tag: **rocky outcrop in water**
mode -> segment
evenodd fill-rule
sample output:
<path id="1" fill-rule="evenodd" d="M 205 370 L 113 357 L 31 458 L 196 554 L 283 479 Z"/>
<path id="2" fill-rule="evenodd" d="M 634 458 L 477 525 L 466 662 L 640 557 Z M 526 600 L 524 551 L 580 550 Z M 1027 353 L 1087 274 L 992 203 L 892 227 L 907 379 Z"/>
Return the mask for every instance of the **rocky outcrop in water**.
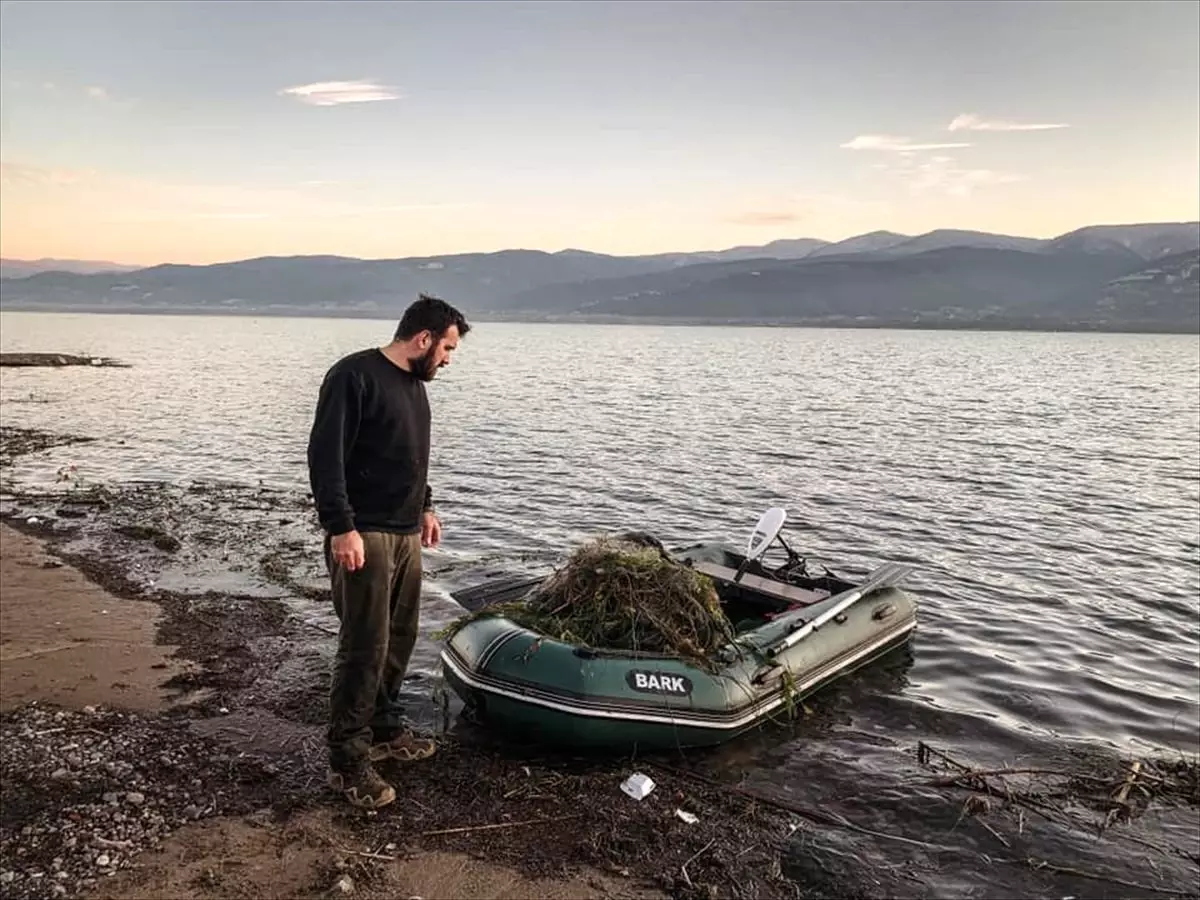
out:
<path id="1" fill-rule="evenodd" d="M 10 352 L 0 354 L 0 366 L 19 367 L 56 367 L 79 366 L 106 367 L 128 367 L 128 365 L 112 358 L 85 356 L 55 353 L 32 353 Z"/>

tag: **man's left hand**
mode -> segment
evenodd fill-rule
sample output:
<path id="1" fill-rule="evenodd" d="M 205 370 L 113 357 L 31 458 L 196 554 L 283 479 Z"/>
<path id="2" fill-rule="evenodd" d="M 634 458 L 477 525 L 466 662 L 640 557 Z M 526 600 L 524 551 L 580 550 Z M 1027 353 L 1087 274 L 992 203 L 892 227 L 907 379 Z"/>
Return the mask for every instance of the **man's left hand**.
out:
<path id="1" fill-rule="evenodd" d="M 428 511 L 423 514 L 421 532 L 421 542 L 423 547 L 431 548 L 435 548 L 439 545 L 441 537 L 441 527 L 440 522 L 437 517 L 433 512 Z"/>

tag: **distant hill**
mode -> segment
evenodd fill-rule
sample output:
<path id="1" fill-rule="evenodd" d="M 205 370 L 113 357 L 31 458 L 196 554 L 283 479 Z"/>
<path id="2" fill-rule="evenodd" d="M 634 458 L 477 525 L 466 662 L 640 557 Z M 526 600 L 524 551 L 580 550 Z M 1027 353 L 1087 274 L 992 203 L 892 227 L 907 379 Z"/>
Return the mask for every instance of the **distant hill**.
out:
<path id="1" fill-rule="evenodd" d="M 512 295 L 493 305 L 493 309 L 540 313 L 560 313 L 574 311 L 586 313 L 600 312 L 607 313 L 632 311 L 634 316 L 645 303 L 660 308 L 660 298 L 687 296 L 712 282 L 726 282 L 738 276 L 756 277 L 763 271 L 792 267 L 799 261 L 757 258 L 745 260 L 707 262 L 615 278 L 593 279 L 565 284 L 548 284 Z M 689 315 L 690 310 L 678 314 Z"/>
<path id="2" fill-rule="evenodd" d="M 1200 222 L 1187 223 L 1158 223 L 1086 227 L 1061 236 L 1048 243 L 1046 249 L 1051 252 L 1073 252 L 1109 254 L 1123 250 L 1140 259 L 1150 261 L 1200 248 Z"/>
<path id="3" fill-rule="evenodd" d="M 697 261 L 732 261 L 769 258 L 780 259 L 802 259 L 829 245 L 828 241 L 808 238 L 776 240 L 761 246 L 739 246 L 709 253 L 694 253 L 689 255 Z"/>
<path id="4" fill-rule="evenodd" d="M 509 250 L 496 253 L 386 260 L 361 260 L 331 256 L 269 257 L 204 266 L 162 265 L 122 274 L 75 275 L 56 271 L 0 284 L 0 303 L 9 308 L 78 308 L 167 310 L 298 311 L 331 315 L 380 313 L 390 316 L 422 291 L 451 298 L 468 310 L 480 310 L 509 295 L 551 283 L 563 283 L 628 273 L 634 274 L 674 267 L 672 258 L 613 257 L 582 252 L 548 253 L 539 251 Z"/>
<path id="5" fill-rule="evenodd" d="M 132 271 L 139 267 L 104 261 L 75 260 L 45 258 L 34 260 L 0 259 L 0 278 L 21 278 L 47 271 L 62 271 L 80 274 L 88 274 L 106 272 L 123 272 Z"/>
<path id="6" fill-rule="evenodd" d="M 950 247 L 921 253 L 886 256 L 812 258 L 768 264 L 719 264 L 689 267 L 666 275 L 660 274 L 541 288 L 512 299 L 514 310 L 572 310 L 591 316 L 668 319 L 677 318 L 764 320 L 780 322 L 849 323 L 865 320 L 886 324 L 912 324 L 925 321 L 958 322 L 1001 321 L 1015 309 L 1024 320 L 1058 321 L 1058 302 L 1101 290 L 1110 282 L 1131 272 L 1126 258 L 1072 254 L 1048 254 L 1007 249 Z"/>
<path id="7" fill-rule="evenodd" d="M 923 235 L 899 242 L 883 249 L 884 254 L 891 256 L 919 254 L 934 250 L 964 247 L 968 248 L 1034 251 L 1043 248 L 1047 242 L 1043 240 L 1024 237 L 1018 237 L 973 231 L 939 229 Z"/>
<path id="8" fill-rule="evenodd" d="M 1193 330 L 1196 274 L 1188 265 L 1200 248 L 1200 222 L 1088 227 L 1050 240 L 943 229 L 916 236 L 877 231 L 834 243 L 805 238 L 718 250 L 620 257 L 573 249 L 552 253 L 526 250 L 368 261 L 337 256 L 268 257 L 207 266 L 163 265 L 126 272 L 47 272 L 0 281 L 0 309 L 236 313 L 394 318 L 419 291 L 447 297 L 472 315 L 525 320 L 566 319 L 780 322 L 818 324 L 1139 328 Z"/>
<path id="9" fill-rule="evenodd" d="M 1157 259 L 1108 282 L 1097 290 L 1080 292 L 1062 300 L 1058 305 L 1059 312 L 1066 317 L 1104 323 L 1130 324 L 1145 328 L 1164 323 L 1182 323 L 1190 331 L 1200 331 L 1200 250 L 1192 250 Z"/>
<path id="10" fill-rule="evenodd" d="M 872 253 L 883 251 L 912 239 L 912 236 L 900 234 L 888 231 L 875 231 L 836 242 L 831 243 L 812 252 L 809 257 L 846 255 L 864 253 Z"/>

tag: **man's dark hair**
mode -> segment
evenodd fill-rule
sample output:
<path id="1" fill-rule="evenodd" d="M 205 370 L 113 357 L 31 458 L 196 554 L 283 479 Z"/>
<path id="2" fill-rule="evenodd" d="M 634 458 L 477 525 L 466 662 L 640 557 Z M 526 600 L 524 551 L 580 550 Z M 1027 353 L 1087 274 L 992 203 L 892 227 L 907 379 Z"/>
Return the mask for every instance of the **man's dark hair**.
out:
<path id="1" fill-rule="evenodd" d="M 460 337 L 464 337 L 470 331 L 470 326 L 461 312 L 442 299 L 424 294 L 419 294 L 419 299 L 408 307 L 399 323 L 394 336 L 395 340 L 406 340 L 426 330 L 430 331 L 435 340 L 440 339 L 451 325 L 457 326 Z"/>

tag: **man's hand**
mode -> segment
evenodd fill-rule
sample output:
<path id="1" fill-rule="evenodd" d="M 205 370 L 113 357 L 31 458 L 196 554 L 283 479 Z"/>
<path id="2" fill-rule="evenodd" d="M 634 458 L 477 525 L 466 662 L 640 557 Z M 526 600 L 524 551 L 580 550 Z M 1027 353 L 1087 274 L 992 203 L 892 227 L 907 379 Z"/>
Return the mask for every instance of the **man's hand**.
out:
<path id="1" fill-rule="evenodd" d="M 356 529 L 331 537 L 331 554 L 337 563 L 349 571 L 355 571 L 365 566 L 365 553 L 364 544 L 361 536 Z"/>
<path id="2" fill-rule="evenodd" d="M 439 545 L 441 536 L 441 527 L 440 522 L 435 514 L 431 511 L 425 511 L 422 517 L 421 542 L 423 547 L 435 548 Z"/>

